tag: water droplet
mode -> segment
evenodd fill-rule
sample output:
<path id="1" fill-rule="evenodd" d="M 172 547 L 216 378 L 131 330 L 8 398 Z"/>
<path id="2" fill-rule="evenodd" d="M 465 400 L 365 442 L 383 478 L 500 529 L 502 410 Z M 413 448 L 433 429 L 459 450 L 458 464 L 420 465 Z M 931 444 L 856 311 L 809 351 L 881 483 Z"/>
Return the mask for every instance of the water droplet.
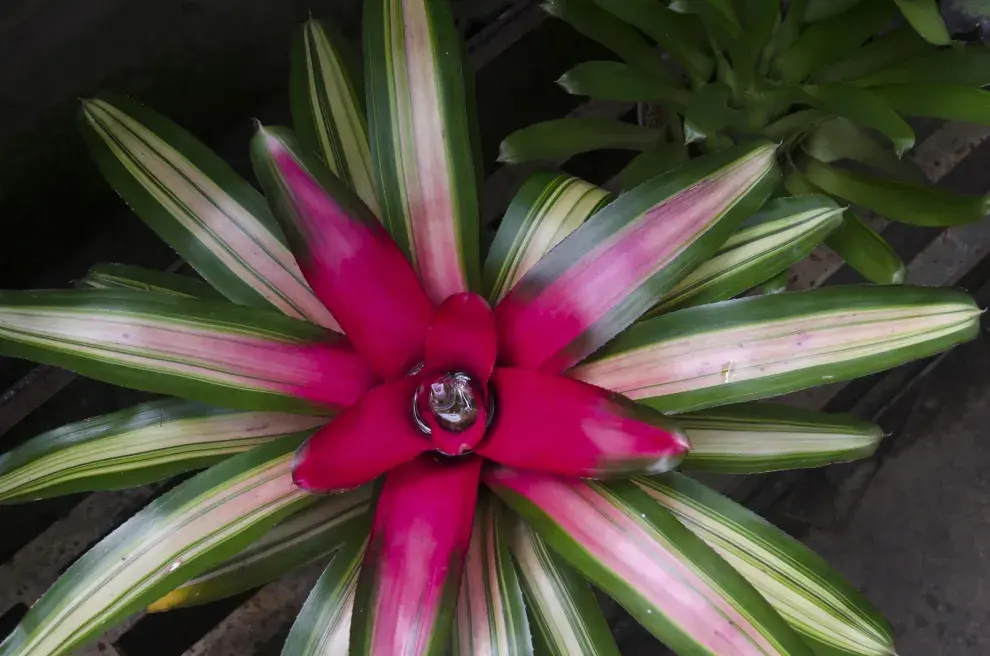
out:
<path id="1" fill-rule="evenodd" d="M 736 367 L 736 360 L 731 360 L 722 364 L 721 371 L 724 383 L 730 383 L 734 374 Z"/>
<path id="2" fill-rule="evenodd" d="M 180 561 L 175 561 L 170 565 L 168 569 L 169 573 L 175 572 L 182 564 L 182 562 Z"/>
<path id="3" fill-rule="evenodd" d="M 647 609 L 647 612 L 648 614 L 652 614 L 652 610 L 651 609 Z"/>
<path id="4" fill-rule="evenodd" d="M 822 380 L 830 380 L 834 379 L 834 375 L 823 375 L 822 378 Z"/>

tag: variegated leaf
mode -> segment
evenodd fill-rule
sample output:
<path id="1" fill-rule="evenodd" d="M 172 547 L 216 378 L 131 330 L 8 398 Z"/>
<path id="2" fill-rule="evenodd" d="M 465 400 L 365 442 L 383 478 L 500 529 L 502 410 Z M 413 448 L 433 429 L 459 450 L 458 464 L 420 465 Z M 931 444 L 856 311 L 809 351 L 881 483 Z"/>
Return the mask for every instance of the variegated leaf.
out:
<path id="1" fill-rule="evenodd" d="M 261 446 L 232 458 L 200 474 L 157 499 L 101 541 L 84 556 L 75 562 L 32 608 L 0 647 L 0 656 L 56 656 L 69 653 L 171 589 L 243 549 L 284 516 L 312 503 L 313 497 L 293 486 L 290 474 L 294 442 L 285 440 Z"/>
<path id="2" fill-rule="evenodd" d="M 242 307 L 230 303 L 186 298 L 168 294 L 127 290 L 76 290 L 72 291 L 0 292 L 0 353 L 66 368 L 93 378 L 146 391 L 169 394 L 238 409 L 326 412 L 349 405 L 377 381 L 372 371 L 342 336 L 305 322 L 294 320 L 269 310 Z"/>
<path id="3" fill-rule="evenodd" d="M 495 305 L 532 266 L 564 238 L 612 199 L 610 193 L 583 180 L 566 175 L 541 172 L 528 178 L 514 198 L 502 220 L 485 262 L 483 274 L 486 293 L 490 302 Z"/>
<path id="4" fill-rule="evenodd" d="M 805 196 L 777 199 L 769 203 L 730 237 L 713 257 L 696 268 L 675 286 L 647 316 L 655 316 L 675 309 L 728 299 L 769 279 L 805 257 L 833 231 L 841 224 L 843 210 L 828 196 Z"/>
<path id="5" fill-rule="evenodd" d="M 343 51 L 343 37 L 331 24 L 311 19 L 301 28 L 294 41 L 290 81 L 293 124 L 295 130 L 306 145 L 314 149 L 333 173 L 352 188 L 377 217 L 381 214 L 374 186 L 371 155 L 365 113 L 356 84 Z"/>
<path id="6" fill-rule="evenodd" d="M 621 604 L 643 626 L 677 653 L 728 656 L 778 655 L 803 656 L 812 653 L 786 623 L 741 575 L 631 481 L 605 483 L 547 476 L 533 472 L 493 467 L 485 472 L 482 480 L 527 521 L 547 543 L 592 583 Z"/>
<path id="7" fill-rule="evenodd" d="M 649 478 L 636 479 L 636 483 L 661 505 L 674 514 L 686 527 L 703 540 L 753 585 L 794 629 L 821 655 L 846 654 L 861 656 L 890 656 L 894 654 L 892 628 L 879 612 L 821 558 L 799 542 L 743 507 L 683 475 L 670 473 Z"/>
<path id="8" fill-rule="evenodd" d="M 509 549 L 509 521 L 508 512 L 497 498 L 490 494 L 481 493 L 479 499 L 471 539 L 465 559 L 455 617 L 453 635 L 453 655 L 458 656 L 523 656 L 533 654 L 533 644 L 520 585 Z"/>
<path id="9" fill-rule="evenodd" d="M 875 451 L 884 434 L 877 425 L 846 415 L 834 415 L 780 404 L 749 403 L 678 415 L 676 424 L 690 437 L 691 449 L 680 468 L 739 474 L 814 467 L 868 457 Z"/>
<path id="10" fill-rule="evenodd" d="M 143 404 L 114 413 L 66 425 L 33 438 L 0 456 L 0 502 L 25 501 L 85 491 L 119 489 L 150 483 L 181 473 L 210 466 L 233 455 L 270 441 L 292 435 L 305 435 L 326 421 L 321 417 L 268 412 L 236 412 L 180 400 L 163 400 Z"/>
<path id="11" fill-rule="evenodd" d="M 110 263 L 96 265 L 90 269 L 84 277 L 78 281 L 77 287 L 99 289 L 124 289 L 159 292 L 190 298 L 221 299 L 222 295 L 209 285 L 193 277 L 172 273 L 167 273 L 141 267 Z"/>
<path id="12" fill-rule="evenodd" d="M 590 656 L 620 656 L 610 629 L 586 580 L 548 546 L 531 527 L 517 518 L 512 529 L 511 548 L 517 567 L 534 633 L 534 640 L 541 648 L 536 652 L 559 656 L 583 655 Z"/>
<path id="13" fill-rule="evenodd" d="M 448 0 L 372 0 L 365 3 L 364 29 L 371 143 L 383 220 L 394 238 L 414 264 L 428 296 L 437 304 L 452 294 L 480 287 L 478 198 L 460 44 Z"/>
<path id="14" fill-rule="evenodd" d="M 337 552 L 305 602 L 290 631 L 282 651 L 282 656 L 342 656 L 348 653 L 350 638 L 350 627 L 353 611 L 358 578 L 368 541 L 365 535 L 348 540 Z"/>
<path id="15" fill-rule="evenodd" d="M 216 155 L 180 127 L 144 107 L 123 98 L 84 100 L 82 119 L 83 132 L 101 172 L 138 215 L 218 290 L 234 302 L 257 307 L 273 306 L 289 316 L 304 319 L 335 330 L 339 326 L 307 286 L 263 197 Z"/>
<path id="16" fill-rule="evenodd" d="M 366 538 L 372 490 L 367 486 L 350 492 L 320 499 L 298 513 L 284 519 L 261 538 L 231 558 L 173 590 L 148 606 L 148 612 L 160 612 L 176 608 L 203 604 L 240 593 L 265 584 L 309 563 L 324 559 L 346 542 Z"/>
<path id="17" fill-rule="evenodd" d="M 929 356 L 977 336 L 980 310 L 969 296 L 956 290 L 902 286 L 845 286 L 740 299 L 680 310 L 633 326 L 595 355 L 594 359 L 569 371 L 574 377 L 642 401 L 665 412 L 678 412 L 766 397 L 877 372 L 911 360 Z"/>

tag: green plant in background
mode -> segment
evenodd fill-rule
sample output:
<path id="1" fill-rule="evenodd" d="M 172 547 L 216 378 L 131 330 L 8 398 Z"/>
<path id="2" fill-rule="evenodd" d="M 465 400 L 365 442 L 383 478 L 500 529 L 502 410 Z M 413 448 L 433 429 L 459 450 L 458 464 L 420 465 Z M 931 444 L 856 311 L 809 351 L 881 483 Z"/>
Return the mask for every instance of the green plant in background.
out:
<path id="1" fill-rule="evenodd" d="M 80 123 L 98 166 L 126 202 L 201 275 L 203 280 L 122 265 L 98 265 L 75 290 L 0 292 L 0 352 L 70 369 L 103 381 L 172 396 L 42 434 L 0 455 L 0 501 L 14 504 L 61 494 L 128 487 L 202 469 L 138 513 L 71 566 L 0 646 L 0 656 L 66 654 L 134 612 L 193 605 L 252 589 L 306 563 L 332 558 L 287 637 L 284 654 L 490 654 L 618 654 L 588 581 L 606 592 L 659 639 L 683 654 L 893 654 L 891 627 L 852 587 L 800 543 L 735 503 L 672 469 L 742 473 L 824 465 L 870 455 L 881 438 L 879 427 L 846 417 L 748 401 L 874 372 L 949 348 L 976 335 L 980 312 L 966 294 L 945 289 L 855 286 L 717 302 L 765 279 L 783 256 L 806 251 L 839 224 L 842 209 L 825 195 L 767 200 L 780 181 L 776 145 L 764 141 L 737 145 L 651 179 L 614 200 L 595 186 L 565 175 L 536 175 L 516 196 L 482 265 L 466 81 L 449 7 L 443 1 L 369 0 L 364 24 L 367 115 L 338 47 L 320 22 L 307 22 L 297 40 L 291 77 L 295 130 L 259 126 L 251 144 L 253 164 L 267 199 L 185 131 L 132 101 L 107 97 L 84 101 Z"/>
<path id="2" fill-rule="evenodd" d="M 561 158 L 594 149 L 615 148 L 641 151 L 619 176 L 623 190 L 676 167 L 698 153 L 710 152 L 758 136 L 780 143 L 786 193 L 827 193 L 844 205 L 852 204 L 892 220 L 922 226 L 948 226 L 978 220 L 989 212 L 986 198 L 961 196 L 931 188 L 924 174 L 903 156 L 915 145 L 915 134 L 904 117 L 918 116 L 990 124 L 990 92 L 980 88 L 990 82 L 990 50 L 981 44 L 953 43 L 933 0 L 675 0 L 545 0 L 544 9 L 611 50 L 622 61 L 591 61 L 578 64 L 557 81 L 568 93 L 606 100 L 633 101 L 659 107 L 663 120 L 658 128 L 602 119 L 564 118 L 523 128 L 503 140 L 500 158 L 507 163 Z M 825 242 L 870 282 L 895 283 L 903 280 L 904 268 L 895 251 L 851 209 Z M 964 24 L 977 21 L 970 1 L 957 0 L 946 11 L 965 14 Z"/>

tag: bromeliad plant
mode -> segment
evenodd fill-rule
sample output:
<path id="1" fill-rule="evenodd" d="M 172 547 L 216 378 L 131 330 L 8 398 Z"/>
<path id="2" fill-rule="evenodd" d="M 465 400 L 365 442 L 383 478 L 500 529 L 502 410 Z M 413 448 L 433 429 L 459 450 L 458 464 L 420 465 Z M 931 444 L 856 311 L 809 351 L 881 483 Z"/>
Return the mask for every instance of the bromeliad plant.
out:
<path id="1" fill-rule="evenodd" d="M 81 125 L 100 168 L 122 197 L 209 282 L 119 265 L 96 266 L 77 290 L 0 293 L 0 350 L 113 383 L 188 399 L 165 399 L 42 434 L 0 457 L 0 500 L 9 502 L 144 484 L 205 467 L 131 518 L 70 567 L 0 646 L 0 656 L 65 654 L 134 612 L 197 604 L 255 587 L 297 566 L 334 554 L 289 634 L 283 654 L 442 654 L 452 645 L 461 654 L 618 654 L 617 648 L 586 579 L 611 596 L 658 638 L 683 654 L 893 654 L 890 626 L 851 586 L 796 540 L 672 468 L 742 473 L 827 464 L 869 455 L 881 437 L 877 427 L 854 419 L 748 401 L 880 370 L 951 347 L 976 334 L 979 312 L 969 297 L 953 290 L 856 286 L 709 303 L 732 295 L 754 242 L 799 249 L 834 227 L 842 210 L 823 196 L 765 202 L 779 180 L 774 144 L 756 143 L 728 148 L 646 181 L 610 203 L 604 191 L 568 176 L 537 177 L 520 192 L 481 267 L 476 189 L 461 51 L 445 1 L 369 0 L 365 28 L 368 122 L 335 40 L 311 20 L 298 38 L 292 81 L 295 136 L 283 128 L 259 127 L 252 143 L 253 163 L 267 201 L 188 133 L 136 104 L 107 97 L 84 102 Z"/>
<path id="2" fill-rule="evenodd" d="M 990 52 L 984 44 L 963 45 L 952 41 L 933 0 L 660 0 L 544 0 L 544 9 L 611 50 L 621 61 L 588 61 L 565 72 L 558 82 L 568 93 L 606 100 L 639 102 L 660 109 L 661 126 L 652 127 L 599 118 L 563 118 L 523 128 L 503 141 L 500 158 L 507 162 L 565 158 L 602 147 L 641 151 L 618 177 L 623 190 L 682 164 L 694 154 L 716 150 L 758 136 L 780 143 L 787 193 L 824 193 L 892 220 L 922 226 L 948 226 L 978 220 L 990 211 L 987 200 L 931 189 L 924 174 L 902 156 L 915 145 L 915 134 L 905 115 L 990 124 L 990 92 L 980 88 L 990 83 Z M 871 282 L 901 283 L 905 268 L 894 250 L 852 209 L 826 243 Z"/>

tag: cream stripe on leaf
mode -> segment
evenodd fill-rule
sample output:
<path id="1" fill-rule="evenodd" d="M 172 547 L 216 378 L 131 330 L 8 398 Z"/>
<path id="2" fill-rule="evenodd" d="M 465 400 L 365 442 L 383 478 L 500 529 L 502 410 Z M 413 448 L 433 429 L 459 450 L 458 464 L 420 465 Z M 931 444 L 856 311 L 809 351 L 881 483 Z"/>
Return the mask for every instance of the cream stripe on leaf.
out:
<path id="1" fill-rule="evenodd" d="M 479 218 L 476 173 L 472 154 L 461 46 L 448 0 L 369 0 L 364 7 L 365 56 L 371 148 L 383 221 L 395 240 L 410 258 L 429 297 L 437 303 L 454 293 L 480 289 Z"/>
<path id="2" fill-rule="evenodd" d="M 375 192 L 366 118 L 358 87 L 360 78 L 352 74 L 353 68 L 343 50 L 345 46 L 342 35 L 329 23 L 311 19 L 299 31 L 293 45 L 290 81 L 293 127 L 303 143 L 317 152 L 329 169 L 355 192 L 376 216 L 382 216 Z"/>
<path id="3" fill-rule="evenodd" d="M 166 293 L 189 298 L 222 299 L 223 295 L 209 285 L 195 278 L 179 274 L 163 272 L 136 266 L 111 263 L 94 265 L 81 280 L 77 281 L 76 287 L 96 289 L 125 289 Z"/>
<path id="4" fill-rule="evenodd" d="M 934 354 L 977 336 L 980 311 L 970 296 L 957 290 L 903 286 L 863 286 L 835 287 L 732 300 L 680 310 L 635 325 L 594 355 L 593 359 L 570 370 L 571 376 L 642 401 L 665 412 L 680 412 L 772 396 L 827 383 L 866 375 Z"/>
<path id="5" fill-rule="evenodd" d="M 873 454 L 883 437 L 881 427 L 848 415 L 834 415 L 775 403 L 747 403 L 677 415 L 677 425 L 689 438 L 692 448 L 681 464 L 681 469 L 743 474 L 813 467 L 865 458 Z"/>
<path id="6" fill-rule="evenodd" d="M 777 199 L 768 203 L 763 210 L 742 225 L 725 243 L 713 257 L 701 264 L 675 286 L 647 316 L 654 316 L 680 308 L 729 299 L 772 278 L 805 257 L 833 231 L 841 225 L 843 209 L 828 197 L 819 195 Z"/>
<path id="7" fill-rule="evenodd" d="M 533 632 L 534 643 L 538 646 L 537 653 L 555 656 L 570 656 L 574 654 L 585 656 L 620 656 L 615 640 L 587 581 L 559 556 L 554 553 L 532 528 L 521 519 L 515 518 L 513 522 L 510 546 L 516 563 Z"/>
<path id="8" fill-rule="evenodd" d="M 889 656 L 893 654 L 893 632 L 888 622 L 864 597 L 822 559 L 802 544 L 743 507 L 683 475 L 671 473 L 653 477 L 636 479 L 636 483 L 728 562 L 761 593 L 785 620 L 822 656 L 841 654 L 868 656 Z"/>
<path id="9" fill-rule="evenodd" d="M 503 218 L 484 264 L 483 275 L 485 291 L 491 304 L 496 304 L 533 265 L 562 240 L 613 198 L 609 192 L 577 178 L 568 175 L 539 172 L 527 179 L 512 201 Z"/>
<path id="10" fill-rule="evenodd" d="M 0 456 L 0 502 L 24 501 L 86 491 L 121 489 L 151 483 L 184 472 L 204 468 L 269 441 L 295 435 L 306 435 L 327 420 L 321 417 L 270 412 L 235 412 L 187 401 L 168 399 L 143 404 L 114 413 L 66 425 L 32 438 Z"/>
<path id="11" fill-rule="evenodd" d="M 173 588 L 237 553 L 262 535 L 281 518 L 312 503 L 314 498 L 293 485 L 291 475 L 293 451 L 300 441 L 279 441 L 264 445 L 224 461 L 166 493 L 115 530 L 70 567 L 38 601 L 0 647 L 0 656 L 56 656 L 70 653 Z"/>
<path id="12" fill-rule="evenodd" d="M 331 329 L 340 329 L 335 320 L 309 289 L 263 197 L 220 158 L 183 129 L 157 114 L 125 98 L 84 100 L 82 115 L 82 130 L 94 158 L 104 176 L 138 216 L 218 290 L 235 303 L 259 307 L 273 306 L 291 317 L 305 319 Z"/>
<path id="13" fill-rule="evenodd" d="M 533 644 L 519 580 L 509 549 L 509 534 L 512 526 L 509 512 L 499 500 L 483 489 L 479 496 L 470 544 L 465 559 L 454 621 L 452 653 L 456 656 L 533 656 Z"/>
<path id="14" fill-rule="evenodd" d="M 271 531 L 236 555 L 166 594 L 148 607 L 149 612 L 167 611 L 175 608 L 203 604 L 259 587 L 309 563 L 324 559 L 353 538 L 364 538 L 368 532 L 368 516 L 372 490 L 367 486 L 342 494 L 321 498 L 312 505 L 278 523 Z"/>
<path id="15" fill-rule="evenodd" d="M 296 619 L 283 646 L 282 656 L 341 656 L 348 653 L 350 638 L 350 628 L 358 579 L 368 540 L 367 534 L 352 537 L 339 549 L 311 592 Z"/>

